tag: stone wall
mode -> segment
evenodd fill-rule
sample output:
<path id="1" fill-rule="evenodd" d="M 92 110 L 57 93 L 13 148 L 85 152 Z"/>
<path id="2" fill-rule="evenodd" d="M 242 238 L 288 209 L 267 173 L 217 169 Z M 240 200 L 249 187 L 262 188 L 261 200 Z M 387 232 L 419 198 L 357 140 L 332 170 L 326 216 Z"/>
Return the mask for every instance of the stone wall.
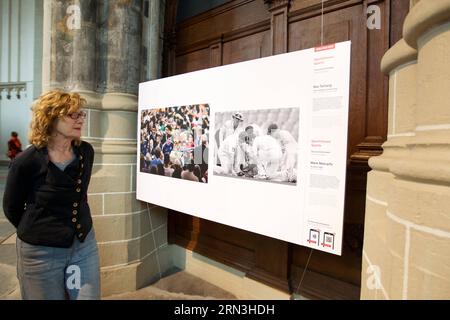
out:
<path id="1" fill-rule="evenodd" d="M 421 0 L 411 2 L 411 10 L 404 22 L 403 38 L 385 54 L 382 63 L 382 69 L 389 77 L 389 116 L 388 139 L 383 146 L 384 154 L 370 159 L 369 163 L 373 170 L 368 174 L 361 294 L 361 299 L 450 299 L 450 66 L 450 0 Z"/>

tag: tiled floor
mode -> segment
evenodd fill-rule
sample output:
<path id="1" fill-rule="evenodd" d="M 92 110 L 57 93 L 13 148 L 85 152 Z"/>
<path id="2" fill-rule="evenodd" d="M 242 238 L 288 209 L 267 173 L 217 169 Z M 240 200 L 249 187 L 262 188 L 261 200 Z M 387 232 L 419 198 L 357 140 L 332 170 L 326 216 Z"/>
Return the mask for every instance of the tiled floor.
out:
<path id="1" fill-rule="evenodd" d="M 237 298 L 234 295 L 185 271 L 179 271 L 163 278 L 153 285 L 140 289 L 136 291 L 108 297 L 104 298 L 107 300 L 213 300 L 217 299 L 222 300 L 233 300 Z"/>

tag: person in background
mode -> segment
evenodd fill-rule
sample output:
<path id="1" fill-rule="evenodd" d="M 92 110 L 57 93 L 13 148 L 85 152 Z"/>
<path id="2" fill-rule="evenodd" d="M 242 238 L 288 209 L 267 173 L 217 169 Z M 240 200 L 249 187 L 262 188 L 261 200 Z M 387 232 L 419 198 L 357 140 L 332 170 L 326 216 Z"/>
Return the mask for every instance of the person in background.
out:
<path id="1" fill-rule="evenodd" d="M 241 112 L 237 112 L 232 115 L 232 119 L 225 121 L 224 125 L 216 131 L 216 135 L 215 136 L 216 140 L 215 149 L 215 164 L 220 164 L 219 150 L 227 137 L 234 135 L 238 136 L 237 135 L 244 130 L 243 126 L 244 118 Z"/>
<path id="2" fill-rule="evenodd" d="M 236 176 L 241 170 L 240 165 L 245 163 L 244 152 L 240 145 L 245 143 L 247 136 L 247 132 L 243 131 L 238 134 L 233 134 L 225 139 L 220 147 L 218 151 L 218 155 L 221 165 L 214 168 L 216 171 L 222 174 L 232 175 Z"/>
<path id="3" fill-rule="evenodd" d="M 202 179 L 202 173 L 201 169 L 199 165 L 195 165 L 194 167 L 193 174 L 197 177 L 199 182 L 203 182 Z"/>
<path id="4" fill-rule="evenodd" d="M 10 159 L 11 160 L 9 165 L 10 167 L 12 162 L 18 154 L 22 152 L 22 147 L 20 139 L 18 137 L 18 133 L 14 131 L 10 133 L 12 134 L 11 135 L 10 139 L 8 142 L 8 148 L 7 155 Z"/>
<path id="5" fill-rule="evenodd" d="M 12 164 L 7 177 L 3 201 L 3 207 L 6 218 L 17 228 L 17 273 L 23 300 L 63 300 L 100 299 L 100 274 L 98 250 L 87 195 L 94 159 L 94 148 L 88 143 L 80 139 L 86 113 L 81 109 L 86 102 L 79 94 L 54 90 L 40 95 L 33 108 L 30 136 L 31 146 L 17 156 Z M 74 278 L 78 273 L 78 280 L 69 281 Z"/>
<path id="6" fill-rule="evenodd" d="M 271 124 L 268 128 L 268 135 L 270 135 L 279 141 L 282 151 L 282 157 L 280 161 L 280 169 L 283 181 L 293 182 L 297 181 L 296 180 L 297 154 L 297 142 L 290 132 L 286 130 L 279 129 L 277 124 Z"/>
<path id="7" fill-rule="evenodd" d="M 163 145 L 162 148 L 161 148 L 164 155 L 164 162 L 167 159 L 171 160 L 170 159 L 170 153 L 172 152 L 173 148 L 172 138 L 170 136 Z"/>
<path id="8" fill-rule="evenodd" d="M 186 164 L 186 169 L 182 171 L 181 177 L 182 179 L 187 180 L 199 182 L 199 178 L 198 177 L 194 175 L 193 170 L 194 172 L 195 165 L 193 164 L 188 164 L 187 166 Z"/>
<path id="9" fill-rule="evenodd" d="M 178 164 L 174 164 L 173 167 L 174 170 L 172 174 L 172 177 L 175 178 L 181 179 L 182 169 L 180 165 Z"/>
<path id="10" fill-rule="evenodd" d="M 160 162 L 157 166 L 157 174 L 160 175 L 165 176 L 165 169 L 163 164 L 161 163 Z"/>
<path id="11" fill-rule="evenodd" d="M 225 122 L 222 128 L 220 128 L 219 139 L 218 147 L 220 148 L 221 143 L 229 136 L 237 133 L 238 134 L 243 131 L 244 131 L 243 124 L 244 119 L 243 115 L 239 112 L 237 112 L 232 115 L 232 119 Z"/>
<path id="12" fill-rule="evenodd" d="M 169 158 L 164 158 L 164 172 L 165 176 L 171 177 L 175 169 L 171 168 L 171 163 Z"/>
<path id="13" fill-rule="evenodd" d="M 266 135 L 258 136 L 254 138 L 252 145 L 252 149 L 251 155 L 256 159 L 257 169 L 258 175 L 254 178 L 263 179 L 275 179 L 278 174 L 278 170 L 282 156 L 282 151 L 280 143 L 274 138 L 268 134 Z"/>
<path id="14" fill-rule="evenodd" d="M 157 167 L 160 164 L 164 164 L 163 160 L 164 156 L 160 148 L 158 146 L 154 151 L 154 157 L 152 161 L 151 159 L 150 165 L 153 166 Z"/>

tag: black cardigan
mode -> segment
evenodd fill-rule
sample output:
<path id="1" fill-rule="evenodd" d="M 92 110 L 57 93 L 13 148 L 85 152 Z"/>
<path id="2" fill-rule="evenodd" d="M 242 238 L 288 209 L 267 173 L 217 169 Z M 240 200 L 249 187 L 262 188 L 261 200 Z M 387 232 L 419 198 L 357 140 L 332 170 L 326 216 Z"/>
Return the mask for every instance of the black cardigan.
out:
<path id="1" fill-rule="evenodd" d="M 66 248 L 71 247 L 75 235 L 82 243 L 92 227 L 92 220 L 90 210 L 87 201 L 87 191 L 91 175 L 94 156 L 94 150 L 90 144 L 83 141 L 80 146 L 73 147 L 76 158 L 62 171 L 49 160 L 47 147 L 39 148 L 31 146 L 16 157 L 9 171 L 3 201 L 3 207 L 5 215 L 8 219 L 17 229 L 17 236 L 22 240 L 30 244 Z"/>

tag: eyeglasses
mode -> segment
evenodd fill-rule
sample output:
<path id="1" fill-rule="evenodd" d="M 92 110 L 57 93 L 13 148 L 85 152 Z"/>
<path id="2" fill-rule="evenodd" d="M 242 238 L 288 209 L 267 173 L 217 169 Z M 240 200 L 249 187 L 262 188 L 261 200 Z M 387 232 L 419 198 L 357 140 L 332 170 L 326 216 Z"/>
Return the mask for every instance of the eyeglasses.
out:
<path id="1" fill-rule="evenodd" d="M 81 119 L 85 119 L 87 115 L 86 112 L 82 111 L 78 112 L 70 113 L 68 115 L 71 119 L 76 120 L 78 120 L 81 116 Z"/>

